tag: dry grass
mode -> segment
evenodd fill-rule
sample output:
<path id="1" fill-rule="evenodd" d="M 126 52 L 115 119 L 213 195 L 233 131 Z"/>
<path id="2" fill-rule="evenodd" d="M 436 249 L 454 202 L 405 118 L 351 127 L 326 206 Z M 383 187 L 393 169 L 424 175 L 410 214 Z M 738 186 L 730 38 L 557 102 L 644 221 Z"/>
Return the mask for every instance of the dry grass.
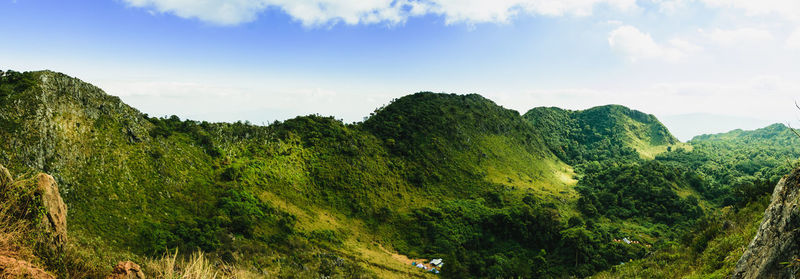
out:
<path id="1" fill-rule="evenodd" d="M 36 260 L 32 249 L 27 245 L 23 245 L 23 241 L 30 230 L 29 225 L 26 221 L 14 218 L 15 210 L 17 210 L 19 198 L 8 193 L 12 190 L 16 190 L 19 186 L 19 182 L 14 182 L 1 165 L 0 167 L 0 175 L 8 175 L 8 178 L 4 177 L 0 178 L 0 196 L 3 200 L 0 204 L 0 255 L 28 261 L 32 261 Z"/>
<path id="2" fill-rule="evenodd" d="M 144 271 L 149 278 L 170 279 L 237 279 L 264 278 L 265 276 L 256 274 L 247 270 L 220 262 L 214 261 L 210 259 L 202 252 L 195 252 L 187 259 L 179 259 L 177 250 L 173 253 L 167 253 L 160 258 L 148 260 L 145 265 Z"/>
<path id="3" fill-rule="evenodd" d="M 27 261 L 35 261 L 36 257 L 34 255 L 33 250 L 23 244 L 23 240 L 26 234 L 25 229 L 27 226 L 18 221 L 11 221 L 0 209 L 0 255 L 14 258 Z"/>
<path id="4" fill-rule="evenodd" d="M 0 177 L 0 255 L 33 264 L 57 275 L 61 278 L 101 278 L 105 273 L 105 269 L 97 264 L 89 262 L 87 258 L 80 256 L 78 247 L 72 244 L 67 245 L 64 250 L 56 251 L 44 247 L 43 243 L 49 241 L 38 224 L 36 215 L 41 213 L 35 210 L 36 204 L 33 193 L 35 189 L 31 179 L 22 179 L 26 177 L 36 177 L 29 172 L 13 180 L 9 173 L 0 165 L 0 175 L 6 177 Z"/>

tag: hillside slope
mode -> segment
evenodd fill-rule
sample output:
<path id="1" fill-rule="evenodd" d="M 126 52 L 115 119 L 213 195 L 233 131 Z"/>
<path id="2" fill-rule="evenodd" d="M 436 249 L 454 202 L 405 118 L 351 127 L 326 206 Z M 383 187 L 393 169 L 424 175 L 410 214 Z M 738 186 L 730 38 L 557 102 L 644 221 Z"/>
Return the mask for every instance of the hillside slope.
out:
<path id="1" fill-rule="evenodd" d="M 771 201 L 765 212 L 759 229 L 737 263 L 731 278 L 797 278 L 800 273 L 800 247 L 797 242 L 800 237 L 798 231 L 800 212 L 800 204 L 797 199 L 800 195 L 800 170 L 796 169 L 778 183 L 773 192 Z"/>
<path id="2" fill-rule="evenodd" d="M 770 278 L 780 275 L 788 275 L 796 269 L 788 256 L 792 248 L 791 239 L 796 239 L 791 230 L 794 188 L 796 183 L 800 139 L 787 127 L 781 124 L 775 124 L 767 127 L 750 131 L 736 130 L 721 134 L 697 136 L 688 143 L 694 148 L 689 151 L 680 148 L 656 156 L 656 161 L 672 167 L 684 170 L 692 190 L 699 192 L 708 202 L 709 214 L 701 219 L 679 239 L 655 246 L 652 254 L 645 258 L 616 266 L 609 271 L 597 274 L 596 278 L 730 278 L 736 269 L 736 278 Z"/>
<path id="3" fill-rule="evenodd" d="M 197 259 L 197 250 L 220 266 L 232 266 L 269 277 L 400 278 L 436 276 L 409 264 L 442 257 L 448 265 L 439 272 L 446 278 L 543 277 L 588 276 L 620 262 L 644 257 L 656 243 L 675 240 L 714 207 L 701 197 L 710 183 L 689 165 L 710 163 L 708 155 L 676 141 L 655 117 L 614 105 L 575 112 L 553 108 L 535 108 L 523 116 L 480 96 L 422 92 L 402 97 L 375 111 L 362 123 L 345 124 L 331 117 L 308 115 L 261 127 L 243 123 L 213 123 L 182 120 L 176 117 L 151 118 L 91 85 L 59 73 L 44 71 L 23 73 L 9 72 L 0 75 L 0 139 L 0 162 L 16 173 L 52 173 L 69 210 L 71 257 L 92 274 L 109 274 L 112 265 L 127 259 L 142 263 L 145 273 L 151 274 L 177 253 L 181 258 Z M 62 278 L 81 277 L 69 263 L 55 262 L 44 266 Z M 635 246 L 620 241 L 629 238 Z"/>
<path id="4" fill-rule="evenodd" d="M 544 141 L 553 152 L 563 160 L 571 164 L 575 164 L 580 162 L 625 157 L 633 158 L 639 157 L 652 159 L 655 155 L 676 146 L 683 146 L 653 115 L 647 114 L 618 105 L 606 105 L 578 111 L 574 111 L 551 107 L 540 107 L 529 110 L 524 116 L 544 137 Z"/>
<path id="5" fill-rule="evenodd" d="M 519 264 L 543 251 L 570 249 L 558 241 L 565 216 L 576 214 L 570 205 L 576 198 L 570 168 L 545 148 L 534 128 L 514 113 L 476 95 L 464 96 L 422 93 L 402 98 L 380 110 L 363 124 L 348 125 L 329 117 L 305 116 L 264 127 L 240 123 L 210 123 L 148 117 L 95 87 L 59 73 L 46 71 L 22 73 L 6 72 L 0 80 L 0 138 L 0 162 L 16 173 L 45 172 L 53 174 L 70 209 L 70 238 L 98 268 L 110 268 L 116 261 L 156 256 L 169 249 L 206 251 L 213 257 L 263 273 L 280 276 L 391 277 L 429 276 L 399 260 L 404 254 L 411 257 L 448 257 L 448 268 L 442 271 L 455 277 L 524 274 L 551 272 L 532 262 Z M 475 254 L 498 259 L 495 263 L 472 262 Z M 540 255 L 558 263 L 561 252 Z M 508 247 L 515 247 L 515 255 L 504 254 Z M 513 271 L 511 266 L 528 268 Z M 517 222 L 527 218 L 536 222 Z"/>
<path id="6" fill-rule="evenodd" d="M 782 124 L 775 124 L 751 131 L 735 130 L 726 133 L 698 136 L 687 142 L 693 147 L 692 151 L 679 148 L 673 152 L 663 153 L 656 156 L 657 160 L 664 162 L 677 164 L 696 171 L 700 175 L 708 178 L 705 184 L 697 189 L 708 199 L 724 206 L 728 205 L 745 204 L 764 195 L 771 194 L 773 188 L 783 176 L 792 170 L 800 152 L 800 139 L 789 128 Z"/>

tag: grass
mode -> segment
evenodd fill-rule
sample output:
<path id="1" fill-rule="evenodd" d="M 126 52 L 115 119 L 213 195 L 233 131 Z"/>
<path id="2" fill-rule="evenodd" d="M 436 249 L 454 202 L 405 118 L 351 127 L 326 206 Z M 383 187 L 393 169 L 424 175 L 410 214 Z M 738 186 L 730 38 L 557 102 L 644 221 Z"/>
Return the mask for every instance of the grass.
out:
<path id="1" fill-rule="evenodd" d="M 708 223 L 702 223 L 687 235 L 692 238 L 681 243 L 675 242 L 661 243 L 650 256 L 615 266 L 611 270 L 598 273 L 591 277 L 596 279 L 615 278 L 728 278 L 735 267 L 736 263 L 757 231 L 762 219 L 763 213 L 769 202 L 769 197 L 765 196 L 736 212 L 728 208 L 722 211 Z M 713 236 L 704 246 L 699 236 L 709 234 Z"/>
<path id="2" fill-rule="evenodd" d="M 271 277 L 255 273 L 249 270 L 219 262 L 209 258 L 202 252 L 195 252 L 190 255 L 188 259 L 178 258 L 178 252 L 176 249 L 174 253 L 165 253 L 162 257 L 148 260 L 145 265 L 144 271 L 147 278 L 167 279 L 239 279 L 260 278 Z"/>
<path id="3" fill-rule="evenodd" d="M 100 278 L 106 271 L 86 248 L 76 244 L 75 241 L 68 241 L 62 249 L 50 247 L 51 239 L 47 230 L 40 223 L 45 218 L 41 199 L 34 192 L 35 187 L 35 178 L 25 179 L 27 177 L 36 177 L 29 174 L 25 174 L 12 181 L 4 178 L 0 178 L 0 197 L 3 201 L 0 205 L 0 255 L 28 262 L 59 277 L 68 278 Z M 0 177 L 6 170 L 0 165 Z"/>
<path id="4" fill-rule="evenodd" d="M 38 75 L 59 81 L 12 94 L 1 105 L 0 126 L 0 138 L 12 139 L 0 142 L 0 163 L 12 163 L 20 170 L 46 171 L 54 175 L 62 186 L 63 195 L 70 208 L 70 236 L 73 240 L 70 266 L 105 272 L 119 260 L 141 261 L 153 278 L 231 278 L 235 272 L 252 272 L 269 277 L 401 277 L 419 271 L 397 261 L 375 244 L 416 257 L 442 256 L 454 249 L 431 242 L 409 245 L 403 236 L 418 233 L 413 238 L 431 238 L 417 228 L 421 218 L 432 218 L 430 224 L 453 223 L 440 228 L 442 236 L 463 235 L 467 240 L 473 230 L 486 233 L 488 240 L 507 238 L 492 230 L 495 221 L 513 216 L 542 217 L 521 228 L 524 236 L 542 233 L 535 224 L 566 223 L 569 218 L 580 214 L 573 208 L 577 198 L 575 172 L 549 149 L 585 145 L 573 141 L 547 147 L 542 133 L 517 114 L 477 95 L 454 95 L 421 93 L 405 97 L 378 111 L 362 124 L 346 124 L 332 118 L 316 116 L 300 117 L 265 127 L 239 123 L 211 123 L 149 118 L 93 87 L 63 75 L 47 72 Z M 667 146 L 643 137 L 652 133 L 668 143 L 672 138 L 642 113 L 630 112 L 620 122 L 627 134 L 604 128 L 591 133 L 598 138 L 617 136 L 633 139 L 628 143 L 644 158 L 666 150 Z M 151 259 L 156 246 L 175 246 L 199 235 L 210 243 L 205 253 L 169 254 Z M 223 212 L 221 197 L 230 191 L 255 197 L 238 207 Z M 606 152 L 620 141 L 586 147 L 584 156 L 600 158 L 624 153 Z M 614 106 L 594 111 L 585 122 L 615 126 L 604 111 L 628 111 Z M 436 217 L 444 208 L 452 220 L 468 214 L 487 229 Z M 149 228 L 157 228 L 166 245 L 144 243 Z M 624 225 L 624 233 L 651 233 L 654 228 L 632 223 Z M 533 197 L 539 212 L 515 212 L 511 206 L 526 208 L 524 199 Z M 505 243 L 522 252 L 541 250 L 527 242 Z M 252 209 L 263 209 L 260 219 L 245 218 Z M 582 125 L 570 128 L 568 135 L 581 136 Z M 519 219 L 501 223 L 516 231 Z M 625 145 L 626 159 L 638 156 Z M 501 264 L 506 257 L 499 250 L 495 261 Z M 556 121 L 549 126 L 556 130 L 564 128 Z M 234 221 L 250 229 L 233 228 Z M 39 110 L 53 113 L 44 116 L 34 113 Z M 481 237 L 465 244 L 481 243 Z"/>

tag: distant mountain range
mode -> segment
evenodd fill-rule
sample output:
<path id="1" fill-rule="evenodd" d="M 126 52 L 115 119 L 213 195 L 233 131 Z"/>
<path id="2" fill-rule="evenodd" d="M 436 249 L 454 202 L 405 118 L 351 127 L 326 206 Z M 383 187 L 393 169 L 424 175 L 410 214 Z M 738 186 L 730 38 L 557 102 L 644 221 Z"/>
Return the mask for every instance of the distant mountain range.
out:
<path id="1" fill-rule="evenodd" d="M 747 130 L 751 130 L 767 126 L 774 123 L 774 121 L 743 117 L 698 113 L 691 114 L 671 115 L 660 116 L 660 119 L 678 139 L 685 142 L 698 135 L 722 133 L 737 129 Z"/>

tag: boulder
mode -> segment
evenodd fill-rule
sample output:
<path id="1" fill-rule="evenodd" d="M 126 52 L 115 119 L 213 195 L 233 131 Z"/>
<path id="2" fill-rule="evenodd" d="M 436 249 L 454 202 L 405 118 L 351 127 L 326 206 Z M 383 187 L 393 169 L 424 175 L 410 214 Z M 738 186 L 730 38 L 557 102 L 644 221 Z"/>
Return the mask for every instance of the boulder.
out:
<path id="1" fill-rule="evenodd" d="M 123 262 L 119 262 L 114 268 L 111 275 L 107 276 L 106 279 L 143 279 L 146 277 L 142 271 L 140 266 L 130 261 L 125 261 Z"/>
<path id="2" fill-rule="evenodd" d="M 55 279 L 56 277 L 33 265 L 28 262 L 10 257 L 0 255 L 0 278 L 20 278 L 43 279 Z"/>
<path id="3" fill-rule="evenodd" d="M 737 263 L 732 278 L 797 278 L 800 271 L 800 235 L 800 168 L 782 179 L 775 187 L 770 204 L 767 208 L 757 233 Z"/>
<path id="4" fill-rule="evenodd" d="M 67 207 L 60 195 L 57 184 L 52 176 L 43 173 L 36 176 L 36 191 L 41 196 L 42 204 L 45 210 L 46 218 L 42 219 L 43 224 L 53 235 L 53 244 L 55 248 L 62 249 L 67 240 Z"/>

